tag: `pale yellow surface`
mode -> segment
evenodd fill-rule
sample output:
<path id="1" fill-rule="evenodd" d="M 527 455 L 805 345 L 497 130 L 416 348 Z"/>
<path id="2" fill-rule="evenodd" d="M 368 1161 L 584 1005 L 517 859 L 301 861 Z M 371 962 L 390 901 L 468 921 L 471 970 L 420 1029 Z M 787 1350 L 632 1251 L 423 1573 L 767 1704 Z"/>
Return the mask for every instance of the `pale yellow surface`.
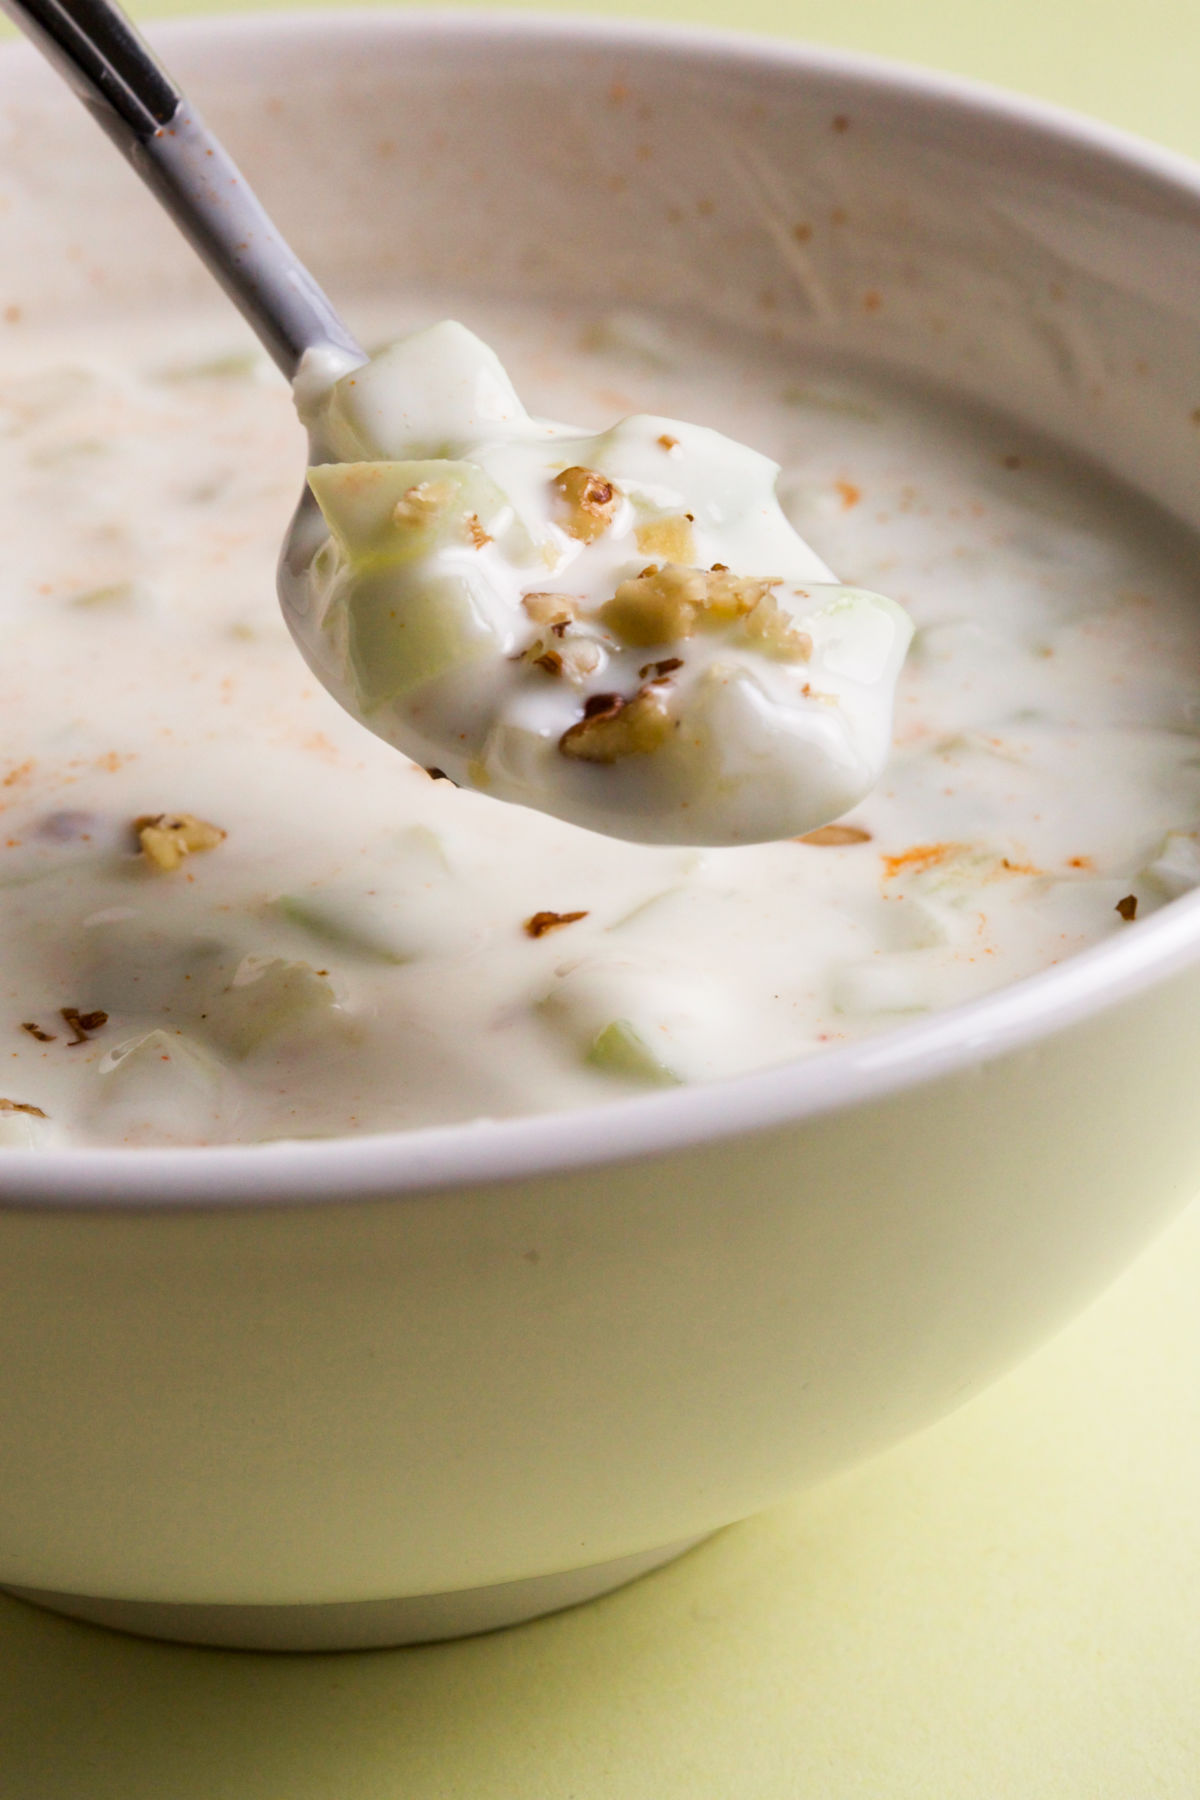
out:
<path id="1" fill-rule="evenodd" d="M 460 1645 L 336 1658 L 276 1659 L 184 1650 L 123 1639 L 0 1600 L 0 1795 L 7 1800 L 985 1800 L 1197 1800 L 1200 1784 L 1200 1216 L 1196 1208 L 1088 1315 L 1031 1363 L 950 1421 L 816 1494 L 725 1534 L 669 1569 L 607 1600 L 545 1622 Z M 1188 0 L 815 0 L 658 0 L 658 15 L 784 32 L 897 55 L 1039 92 L 1200 154 L 1200 7 Z M 616 0 L 607 12 L 639 16 L 637 0 Z M 144 4 L 142 16 L 183 9 Z"/>
<path id="2" fill-rule="evenodd" d="M 344 1657 L 274 1658 L 172 1648 L 125 1639 L 0 1600 L 0 1790 L 7 1800 L 853 1800 L 1189 1800 L 1200 1791 L 1200 1322 L 1200 1209 L 1195 1208 L 1093 1311 L 1032 1362 L 952 1420 L 819 1492 L 722 1535 L 678 1563 L 603 1601 L 523 1628 L 460 1644 Z"/>

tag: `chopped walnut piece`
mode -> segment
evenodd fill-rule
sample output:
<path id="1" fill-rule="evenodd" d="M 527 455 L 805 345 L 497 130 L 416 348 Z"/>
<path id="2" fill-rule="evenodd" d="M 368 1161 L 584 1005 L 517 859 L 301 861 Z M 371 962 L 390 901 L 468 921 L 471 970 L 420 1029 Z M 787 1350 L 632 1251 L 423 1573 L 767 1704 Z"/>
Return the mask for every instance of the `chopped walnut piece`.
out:
<path id="1" fill-rule="evenodd" d="M 74 1006 L 66 1006 L 59 1009 L 60 1015 L 74 1034 L 67 1047 L 75 1047 L 89 1041 L 89 1034 L 103 1027 L 108 1021 L 108 1013 L 102 1010 L 95 1010 L 84 1013 Z"/>
<path id="2" fill-rule="evenodd" d="M 1132 922 L 1136 917 L 1138 905 L 1137 895 L 1129 895 L 1116 902 L 1115 910 L 1125 922 Z"/>
<path id="3" fill-rule="evenodd" d="M 585 543 L 591 543 L 609 527 L 620 501 L 620 493 L 613 483 L 597 471 L 575 465 L 561 472 L 552 483 L 565 507 L 564 527 L 571 536 Z"/>
<path id="4" fill-rule="evenodd" d="M 523 929 L 528 936 L 536 939 L 555 929 L 586 918 L 589 914 L 585 909 L 563 913 L 548 911 L 538 911 L 524 922 Z"/>
<path id="5" fill-rule="evenodd" d="M 605 652 L 598 642 L 585 636 L 565 638 L 560 648 L 561 672 L 567 679 L 578 684 L 598 672 L 606 660 Z"/>
<path id="6" fill-rule="evenodd" d="M 779 661 L 809 661 L 813 647 L 811 636 L 800 628 L 779 604 L 774 595 L 769 593 L 763 595 L 745 617 L 741 626 L 741 634 L 754 648 Z"/>
<path id="7" fill-rule="evenodd" d="M 512 660 L 525 661 L 553 676 L 562 677 L 578 685 L 598 671 L 606 659 L 604 648 L 594 639 L 584 635 L 568 637 L 552 627 L 556 641 L 548 643 L 544 638 L 538 637 Z"/>
<path id="8" fill-rule="evenodd" d="M 643 554 L 659 557 L 668 563 L 689 564 L 694 561 L 695 547 L 691 521 L 685 516 L 669 516 L 640 525 L 635 532 L 637 548 Z"/>
<path id="9" fill-rule="evenodd" d="M 212 849 L 222 842 L 227 834 L 223 829 L 185 813 L 144 815 L 134 820 L 134 828 L 142 851 L 150 862 L 161 871 L 170 872 L 178 868 L 187 854 Z"/>
<path id="10" fill-rule="evenodd" d="M 47 1043 L 56 1041 L 56 1035 L 45 1031 L 35 1022 L 28 1021 L 22 1023 L 21 1029 L 30 1035 L 38 1042 Z"/>
<path id="11" fill-rule="evenodd" d="M 662 693 L 647 685 L 628 701 L 618 694 L 592 695 L 587 702 L 583 718 L 567 730 L 559 740 L 559 750 L 566 755 L 591 762 L 610 764 L 628 755 L 650 753 L 660 748 L 670 736 L 674 724 Z"/>
<path id="12" fill-rule="evenodd" d="M 426 481 L 409 488 L 394 507 L 392 515 L 394 524 L 401 529 L 422 527 L 431 524 L 455 497 L 454 485 L 444 481 Z"/>
<path id="13" fill-rule="evenodd" d="M 583 717 L 587 719 L 615 716 L 627 703 L 624 696 L 616 692 L 596 693 L 589 696 L 585 703 Z"/>
<path id="14" fill-rule="evenodd" d="M 575 619 L 577 611 L 577 603 L 571 597 L 555 593 L 531 592 L 522 596 L 521 604 L 528 617 L 536 624 L 554 629 L 565 626 Z"/>
<path id="15" fill-rule="evenodd" d="M 25 1114 L 33 1117 L 45 1119 L 48 1115 L 40 1108 L 33 1104 L 14 1101 L 6 1098 L 0 1098 L 0 1112 L 16 1112 Z"/>
<path id="16" fill-rule="evenodd" d="M 674 642 L 691 636 L 695 630 L 697 617 L 704 604 L 706 576 L 701 570 L 669 564 L 660 569 L 652 566 L 637 576 L 619 584 L 613 597 L 600 608 L 600 620 L 627 644 L 640 647 Z"/>
<path id="17" fill-rule="evenodd" d="M 803 835 L 794 841 L 816 847 L 843 847 L 871 841 L 871 834 L 863 828 L 850 825 L 830 824 Z"/>
<path id="18" fill-rule="evenodd" d="M 736 575 L 722 565 L 714 565 L 708 574 L 704 614 L 701 622 L 705 624 L 724 624 L 752 615 L 764 600 L 771 598 L 771 589 L 778 584 L 778 578 L 765 578 Z"/>
<path id="19" fill-rule="evenodd" d="M 774 580 L 756 577 L 740 577 L 719 565 L 708 571 L 669 562 L 660 568 L 652 565 L 636 577 L 620 583 L 613 598 L 600 608 L 600 619 L 623 641 L 638 648 L 673 642 L 692 636 L 698 628 L 727 625 L 753 612 L 777 584 Z"/>

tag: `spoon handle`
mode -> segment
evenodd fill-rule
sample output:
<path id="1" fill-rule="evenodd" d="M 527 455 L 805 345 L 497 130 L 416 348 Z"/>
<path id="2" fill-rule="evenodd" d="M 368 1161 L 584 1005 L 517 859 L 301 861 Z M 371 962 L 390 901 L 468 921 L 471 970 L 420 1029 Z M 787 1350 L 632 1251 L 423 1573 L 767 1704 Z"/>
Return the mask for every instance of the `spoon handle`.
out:
<path id="1" fill-rule="evenodd" d="M 153 55 L 123 12 L 108 0 L 0 0 L 0 6 L 56 67 L 178 225 L 242 313 L 281 371 L 291 380 L 307 349 L 332 350 L 350 366 L 366 356 L 319 286 L 271 222 L 240 171 Z"/>

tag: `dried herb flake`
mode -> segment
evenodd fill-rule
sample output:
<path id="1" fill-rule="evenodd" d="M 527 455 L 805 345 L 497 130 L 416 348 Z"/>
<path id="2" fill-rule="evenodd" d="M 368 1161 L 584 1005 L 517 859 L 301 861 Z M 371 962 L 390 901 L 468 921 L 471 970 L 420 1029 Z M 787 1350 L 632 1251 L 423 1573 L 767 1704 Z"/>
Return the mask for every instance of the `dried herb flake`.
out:
<path id="1" fill-rule="evenodd" d="M 101 1010 L 95 1010 L 84 1013 L 74 1006 L 60 1008 L 60 1015 L 69 1028 L 76 1034 L 69 1042 L 68 1047 L 75 1047 L 89 1041 L 89 1034 L 103 1027 L 108 1021 L 108 1014 Z"/>
<path id="2" fill-rule="evenodd" d="M 538 911 L 524 922 L 523 928 L 526 934 L 532 938 L 536 939 L 557 928 L 586 918 L 589 914 L 585 909 L 563 913 L 548 911 Z"/>

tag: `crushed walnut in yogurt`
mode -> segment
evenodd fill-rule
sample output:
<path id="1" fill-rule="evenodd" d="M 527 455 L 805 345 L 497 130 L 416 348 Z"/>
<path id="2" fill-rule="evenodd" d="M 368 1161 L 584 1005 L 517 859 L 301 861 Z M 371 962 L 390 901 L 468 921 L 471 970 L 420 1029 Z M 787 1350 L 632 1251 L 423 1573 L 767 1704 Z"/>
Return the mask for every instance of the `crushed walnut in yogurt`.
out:
<path id="1" fill-rule="evenodd" d="M 345 708 L 389 742 L 469 786 L 626 840 L 721 845 L 775 840 L 821 827 L 863 799 L 881 775 L 890 749 L 894 687 L 912 632 L 903 610 L 885 597 L 840 584 L 786 518 L 775 497 L 776 464 L 717 431 L 639 412 L 596 434 L 529 415 L 495 352 L 464 327 L 449 320 L 396 343 L 332 381 L 326 353 L 306 357 L 296 384 L 317 461 L 308 478 L 321 518 L 302 508 L 280 567 L 283 611 L 310 665 Z"/>
<path id="2" fill-rule="evenodd" d="M 847 1042 L 1009 983 L 1120 932 L 1200 882 L 1200 581 L 1194 540 L 1148 504 L 1003 419 L 888 379 L 688 324 L 477 306 L 437 296 L 410 321 L 459 310 L 494 344 L 539 416 L 697 418 L 780 463 L 782 512 L 816 559 L 856 590 L 890 594 L 916 630 L 896 685 L 895 739 L 884 777 L 847 814 L 775 842 L 729 848 L 622 842 L 455 785 L 445 748 L 414 764 L 346 715 L 298 658 L 274 600 L 274 565 L 306 454 L 287 388 L 256 353 L 231 349 L 225 323 L 200 317 L 72 338 L 13 328 L 0 353 L 4 656 L 0 661 L 1 1144 L 19 1146 L 249 1142 L 348 1134 L 569 1107 L 734 1074 Z M 819 635 L 780 593 L 799 572 L 701 551 L 669 510 L 619 579 L 582 597 L 566 570 L 522 587 L 513 692 L 552 696 L 563 768 L 606 776 L 679 697 L 680 660 L 759 632 L 780 672 L 813 671 Z M 573 448 L 551 474 L 554 515 L 580 532 L 577 566 L 618 527 L 622 470 Z M 418 534 L 444 505 L 439 473 L 406 480 L 390 504 Z M 470 518 L 494 545 L 496 517 L 483 491 L 464 500 L 464 555 L 474 546 Z M 661 423 L 636 453 L 675 469 L 675 430 Z"/>

